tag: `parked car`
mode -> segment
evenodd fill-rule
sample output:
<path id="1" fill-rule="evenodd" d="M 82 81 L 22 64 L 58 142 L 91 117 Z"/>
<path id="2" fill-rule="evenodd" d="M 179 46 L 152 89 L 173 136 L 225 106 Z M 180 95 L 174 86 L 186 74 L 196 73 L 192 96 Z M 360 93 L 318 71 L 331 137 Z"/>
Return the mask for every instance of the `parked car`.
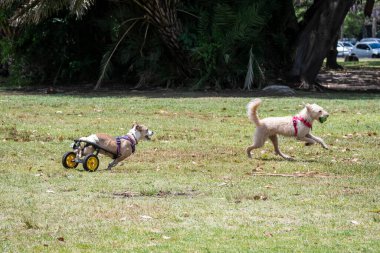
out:
<path id="1" fill-rule="evenodd" d="M 354 46 L 351 43 L 347 42 L 338 41 L 337 47 L 338 55 L 339 56 L 344 56 L 349 55 L 351 54 L 351 50 L 352 50 Z"/>
<path id="2" fill-rule="evenodd" d="M 342 38 L 342 39 L 338 41 L 343 42 L 348 42 L 352 44 L 353 45 L 354 45 L 359 41 L 355 38 Z"/>
<path id="3" fill-rule="evenodd" d="M 368 42 L 360 42 L 355 45 L 355 46 L 350 53 L 355 55 L 358 57 L 365 57 L 380 58 L 380 43 Z"/>
<path id="4" fill-rule="evenodd" d="M 380 38 L 364 38 L 359 41 L 361 42 L 369 42 L 380 43 Z"/>

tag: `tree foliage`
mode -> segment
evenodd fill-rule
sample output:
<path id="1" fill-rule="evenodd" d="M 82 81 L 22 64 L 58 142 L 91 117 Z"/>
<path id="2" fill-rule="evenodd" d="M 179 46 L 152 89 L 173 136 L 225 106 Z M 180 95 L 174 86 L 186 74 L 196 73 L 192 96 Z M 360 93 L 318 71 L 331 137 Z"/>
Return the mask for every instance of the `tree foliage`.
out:
<path id="1" fill-rule="evenodd" d="M 259 87 L 270 79 L 285 78 L 294 61 L 299 36 L 302 32 L 313 7 L 327 0 L 302 1 L 294 8 L 292 0 L 267 1 L 263 0 L 241 0 L 237 1 L 225 0 L 210 1 L 172 0 L 136 0 L 114 1 L 74 0 L 3 0 L 0 12 L 0 61 L 12 61 L 12 75 L 17 77 L 17 84 L 21 79 L 36 83 L 66 84 L 85 81 L 97 83 L 96 89 L 105 81 L 112 81 L 123 84 L 127 87 L 146 87 L 159 86 L 172 87 L 189 86 L 196 89 L 213 88 L 244 88 Z M 12 33 L 5 33 L 7 29 L 11 27 Z M 16 31 L 18 36 L 12 36 Z"/>

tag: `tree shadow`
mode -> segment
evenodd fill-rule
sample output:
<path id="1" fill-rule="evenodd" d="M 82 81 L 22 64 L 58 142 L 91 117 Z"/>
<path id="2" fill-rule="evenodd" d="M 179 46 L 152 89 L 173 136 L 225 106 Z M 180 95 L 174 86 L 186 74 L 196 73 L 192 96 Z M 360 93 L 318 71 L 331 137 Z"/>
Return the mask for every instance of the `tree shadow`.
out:
<path id="1" fill-rule="evenodd" d="M 97 91 L 93 91 L 91 87 L 76 88 L 70 87 L 58 87 L 54 88 L 48 87 L 29 87 L 24 88 L 4 88 L 0 90 L 0 94 L 5 93 L 8 95 L 30 95 L 53 96 L 59 97 L 64 96 L 90 98 L 102 98 L 106 97 L 125 98 L 135 98 L 135 97 L 156 99 L 163 98 L 172 98 L 174 99 L 189 98 L 254 98 L 258 97 L 265 98 L 299 98 L 325 100 L 339 99 L 352 100 L 370 100 L 380 98 L 380 91 L 343 91 L 327 90 L 323 92 L 316 92 L 300 90 L 296 90 L 296 95 L 292 96 L 281 96 L 276 94 L 272 94 L 261 90 L 252 90 L 248 91 L 244 90 L 224 90 L 214 91 L 210 90 L 204 91 L 194 91 L 187 89 L 151 89 L 139 90 L 133 89 L 103 88 Z"/>

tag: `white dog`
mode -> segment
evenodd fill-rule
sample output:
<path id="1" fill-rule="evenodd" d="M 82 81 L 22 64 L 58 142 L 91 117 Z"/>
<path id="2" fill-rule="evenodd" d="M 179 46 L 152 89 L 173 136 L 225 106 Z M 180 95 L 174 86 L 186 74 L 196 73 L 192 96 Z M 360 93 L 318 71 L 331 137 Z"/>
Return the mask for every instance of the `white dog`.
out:
<path id="1" fill-rule="evenodd" d="M 261 99 L 253 99 L 247 106 L 247 111 L 248 117 L 256 126 L 256 130 L 254 134 L 254 140 L 253 145 L 247 147 L 246 152 L 249 158 L 251 158 L 251 150 L 262 147 L 267 139 L 269 138 L 273 144 L 275 153 L 286 159 L 292 159 L 291 157 L 281 152 L 278 145 L 278 139 L 277 135 L 289 136 L 293 136 L 302 141 L 306 141 L 306 145 L 311 145 L 317 142 L 322 145 L 323 148 L 327 149 L 328 147 L 322 139 L 311 134 L 312 124 L 314 120 L 318 120 L 322 123 L 327 120 L 328 114 L 323 108 L 316 104 L 306 104 L 304 109 L 302 109 L 300 113 L 295 116 L 277 117 L 271 117 L 260 120 L 257 114 L 257 109 L 261 103 Z"/>

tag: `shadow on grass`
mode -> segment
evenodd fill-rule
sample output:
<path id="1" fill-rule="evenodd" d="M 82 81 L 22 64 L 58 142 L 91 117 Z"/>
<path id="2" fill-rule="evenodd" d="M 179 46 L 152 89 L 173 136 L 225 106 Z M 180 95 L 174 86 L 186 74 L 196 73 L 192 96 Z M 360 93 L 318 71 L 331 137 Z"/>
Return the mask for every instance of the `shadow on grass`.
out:
<path id="1" fill-rule="evenodd" d="M 153 89 L 149 90 L 113 89 L 101 89 L 97 91 L 94 91 L 88 88 L 74 88 L 60 87 L 51 93 L 47 92 L 47 88 L 36 88 L 20 88 L 16 89 L 12 88 L 0 88 L 0 94 L 11 95 L 35 95 L 59 97 L 65 96 L 89 98 L 103 98 L 107 97 L 122 98 L 134 98 L 134 97 L 158 99 L 163 98 L 181 99 L 182 98 L 253 98 L 258 97 L 281 98 L 301 98 L 329 100 L 334 99 L 357 100 L 371 100 L 380 98 L 380 91 L 336 91 L 316 92 L 296 90 L 296 96 L 281 96 L 275 95 L 259 90 L 253 90 L 249 91 L 237 90 L 205 91 L 195 91 L 179 89 Z"/>

